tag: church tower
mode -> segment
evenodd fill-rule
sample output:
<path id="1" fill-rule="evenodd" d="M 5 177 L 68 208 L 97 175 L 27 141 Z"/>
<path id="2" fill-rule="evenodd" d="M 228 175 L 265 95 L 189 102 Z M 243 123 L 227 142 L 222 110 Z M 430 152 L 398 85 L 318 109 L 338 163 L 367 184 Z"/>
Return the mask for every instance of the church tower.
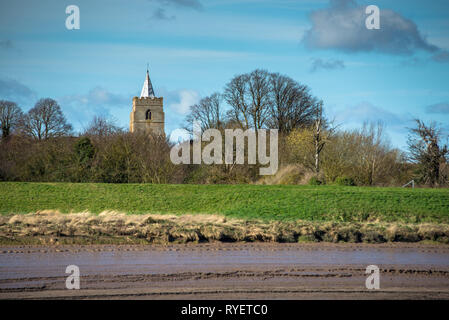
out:
<path id="1" fill-rule="evenodd" d="M 133 105 L 130 117 L 130 132 L 156 133 L 157 134 L 164 135 L 164 122 L 163 99 L 162 97 L 157 98 L 155 96 L 150 78 L 148 68 L 147 71 L 146 78 L 141 92 L 140 97 L 134 97 L 132 101 Z"/>

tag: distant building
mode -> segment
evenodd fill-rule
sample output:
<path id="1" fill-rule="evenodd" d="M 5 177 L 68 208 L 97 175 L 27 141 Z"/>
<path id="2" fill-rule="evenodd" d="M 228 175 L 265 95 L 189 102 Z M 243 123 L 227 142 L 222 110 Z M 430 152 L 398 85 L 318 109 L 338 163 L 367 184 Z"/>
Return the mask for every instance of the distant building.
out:
<path id="1" fill-rule="evenodd" d="M 151 82 L 148 69 L 147 70 L 146 78 L 141 92 L 140 97 L 134 97 L 132 101 L 133 103 L 132 111 L 130 115 L 130 132 L 135 132 L 154 133 L 162 135 L 165 135 L 164 125 L 163 97 L 155 97 L 154 91 Z"/>

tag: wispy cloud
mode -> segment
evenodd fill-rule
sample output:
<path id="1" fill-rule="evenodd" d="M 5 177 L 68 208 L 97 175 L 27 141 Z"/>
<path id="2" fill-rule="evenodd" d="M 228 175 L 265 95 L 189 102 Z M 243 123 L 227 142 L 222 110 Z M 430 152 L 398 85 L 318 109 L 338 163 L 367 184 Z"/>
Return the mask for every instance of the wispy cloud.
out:
<path id="1" fill-rule="evenodd" d="M 440 51 L 440 52 L 432 56 L 432 60 L 437 61 L 435 62 L 445 63 L 449 63 L 449 51 Z"/>
<path id="2" fill-rule="evenodd" d="M 189 111 L 189 107 L 192 105 L 196 104 L 199 100 L 200 98 L 198 92 L 197 92 L 193 90 L 181 90 L 177 92 L 176 91 L 177 99 L 179 101 L 169 104 L 169 109 L 178 113 L 181 115 L 186 115 Z"/>
<path id="3" fill-rule="evenodd" d="M 190 8 L 194 9 L 199 10 L 203 8 L 203 6 L 200 1 L 196 0 L 148 0 L 151 2 L 156 3 L 163 6 L 168 6 L 181 7 Z"/>
<path id="4" fill-rule="evenodd" d="M 153 15 L 152 17 L 159 20 L 172 20 L 176 18 L 174 15 L 172 15 L 168 16 L 165 9 L 163 8 L 158 8 L 154 10 Z"/>
<path id="5" fill-rule="evenodd" d="M 325 60 L 319 58 L 315 58 L 313 59 L 312 60 L 312 65 L 310 70 L 311 72 L 315 72 L 321 69 L 328 70 L 340 69 L 344 69 L 345 67 L 345 63 L 341 60 L 337 60 L 333 59 Z"/>
<path id="6" fill-rule="evenodd" d="M 167 13 L 167 7 L 178 8 L 184 8 L 193 9 L 199 11 L 203 9 L 203 6 L 200 1 L 196 0 L 148 0 L 152 3 L 156 5 L 156 7 L 153 11 L 152 18 L 160 20 L 172 20 L 177 19 L 175 15 Z"/>
<path id="7" fill-rule="evenodd" d="M 13 48 L 13 42 L 10 40 L 0 40 L 0 49 L 9 49 Z"/>
<path id="8" fill-rule="evenodd" d="M 131 102 L 132 94 L 126 95 L 115 94 L 100 86 L 96 86 L 90 90 L 85 94 L 66 95 L 57 99 L 69 121 L 72 123 L 77 130 L 82 130 L 94 116 L 103 116 L 116 118 L 121 120 L 119 124 L 124 126 L 127 122 L 122 120 L 126 119 L 130 119 L 127 116 L 131 110 Z"/>
<path id="9" fill-rule="evenodd" d="M 439 103 L 428 106 L 425 109 L 427 113 L 436 114 L 449 114 L 449 103 L 445 102 L 441 102 L 443 103 Z"/>
<path id="10" fill-rule="evenodd" d="M 0 99 L 9 100 L 19 103 L 19 105 L 30 105 L 35 102 L 36 98 L 36 92 L 27 86 L 20 82 L 16 80 L 7 78 L 8 79 L 0 79 Z"/>
<path id="11" fill-rule="evenodd" d="M 74 103 L 86 105 L 98 105 L 113 106 L 117 106 L 129 103 L 129 97 L 125 96 L 119 95 L 112 93 L 100 86 L 97 86 L 90 90 L 87 94 L 65 96 L 61 99 L 65 102 L 70 103 Z"/>
<path id="12" fill-rule="evenodd" d="M 389 128 L 398 131 L 403 131 L 412 118 L 410 115 L 397 114 L 386 109 L 365 101 L 355 105 L 346 107 L 344 110 L 335 114 L 336 121 L 344 125 L 349 124 L 353 124 L 360 125 L 365 122 L 380 122 L 384 124 Z"/>
<path id="13" fill-rule="evenodd" d="M 165 130 L 168 136 L 172 132 L 184 127 L 185 123 L 184 124 L 185 117 L 189 110 L 189 106 L 196 104 L 201 99 L 200 95 L 197 91 L 190 89 L 185 88 L 176 90 L 168 90 L 164 88 L 158 88 L 157 93 L 164 98 L 165 123 L 166 127 Z"/>

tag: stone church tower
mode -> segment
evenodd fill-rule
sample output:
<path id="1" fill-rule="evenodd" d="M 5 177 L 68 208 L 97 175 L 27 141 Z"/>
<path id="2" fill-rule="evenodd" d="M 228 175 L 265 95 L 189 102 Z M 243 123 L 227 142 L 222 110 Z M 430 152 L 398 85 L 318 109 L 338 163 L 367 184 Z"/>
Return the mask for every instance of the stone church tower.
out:
<path id="1" fill-rule="evenodd" d="M 135 132 L 154 133 L 164 135 L 164 122 L 163 99 L 162 97 L 157 98 L 154 93 L 148 70 L 147 71 L 146 78 L 141 92 L 140 97 L 133 97 L 133 107 L 130 116 L 130 132 Z"/>

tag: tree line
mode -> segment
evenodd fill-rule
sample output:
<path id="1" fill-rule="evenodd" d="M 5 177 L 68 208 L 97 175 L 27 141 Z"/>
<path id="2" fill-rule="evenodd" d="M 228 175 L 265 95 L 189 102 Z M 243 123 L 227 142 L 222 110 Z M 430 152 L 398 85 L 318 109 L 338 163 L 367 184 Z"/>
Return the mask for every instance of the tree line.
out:
<path id="1" fill-rule="evenodd" d="M 192 120 L 199 121 L 202 131 L 211 128 L 222 130 L 231 128 L 250 129 L 279 129 L 279 151 L 281 168 L 287 168 L 271 179 L 260 179 L 257 165 L 173 165 L 170 160 L 169 153 L 173 143 L 163 136 L 129 133 L 107 118 L 95 117 L 82 132 L 75 134 L 56 101 L 49 98 L 41 99 L 25 114 L 15 102 L 0 100 L 0 121 L 2 137 L 0 147 L 0 180 L 15 181 L 59 181 L 82 182 L 142 183 L 244 183 L 333 184 L 379 186 L 401 186 L 413 178 L 419 184 L 427 186 L 444 186 L 448 184 L 449 170 L 447 160 L 449 153 L 444 134 L 436 124 L 415 119 L 415 126 L 409 130 L 408 151 L 402 151 L 391 146 L 381 123 L 366 123 L 358 130 L 344 130 L 325 117 L 323 102 L 311 94 L 310 88 L 287 76 L 258 69 L 251 72 L 234 76 L 224 87 L 223 92 L 216 92 L 192 105 L 185 119 L 186 129 L 191 130 Z"/>
<path id="2" fill-rule="evenodd" d="M 251 72 L 235 76 L 225 86 L 223 92 L 216 92 L 190 107 L 190 111 L 186 118 L 186 129 L 190 129 L 192 120 L 199 121 L 203 130 L 210 128 L 225 129 L 229 128 L 254 129 L 278 129 L 280 134 L 279 149 L 281 167 L 290 167 L 285 176 L 267 180 L 288 183 L 330 184 L 400 186 L 413 179 L 419 184 L 429 186 L 444 186 L 448 184 L 449 168 L 447 163 L 448 147 L 444 143 L 447 138 L 435 122 L 427 123 L 416 118 L 414 128 L 409 129 L 408 152 L 392 147 L 384 132 L 383 123 L 364 123 L 359 130 L 342 130 L 324 115 L 323 101 L 313 96 L 309 87 L 300 83 L 287 76 L 258 69 Z M 202 167 L 203 175 L 215 181 L 226 181 L 231 179 L 229 165 Z M 245 182 L 258 180 L 250 166 L 242 166 L 239 173 Z"/>

